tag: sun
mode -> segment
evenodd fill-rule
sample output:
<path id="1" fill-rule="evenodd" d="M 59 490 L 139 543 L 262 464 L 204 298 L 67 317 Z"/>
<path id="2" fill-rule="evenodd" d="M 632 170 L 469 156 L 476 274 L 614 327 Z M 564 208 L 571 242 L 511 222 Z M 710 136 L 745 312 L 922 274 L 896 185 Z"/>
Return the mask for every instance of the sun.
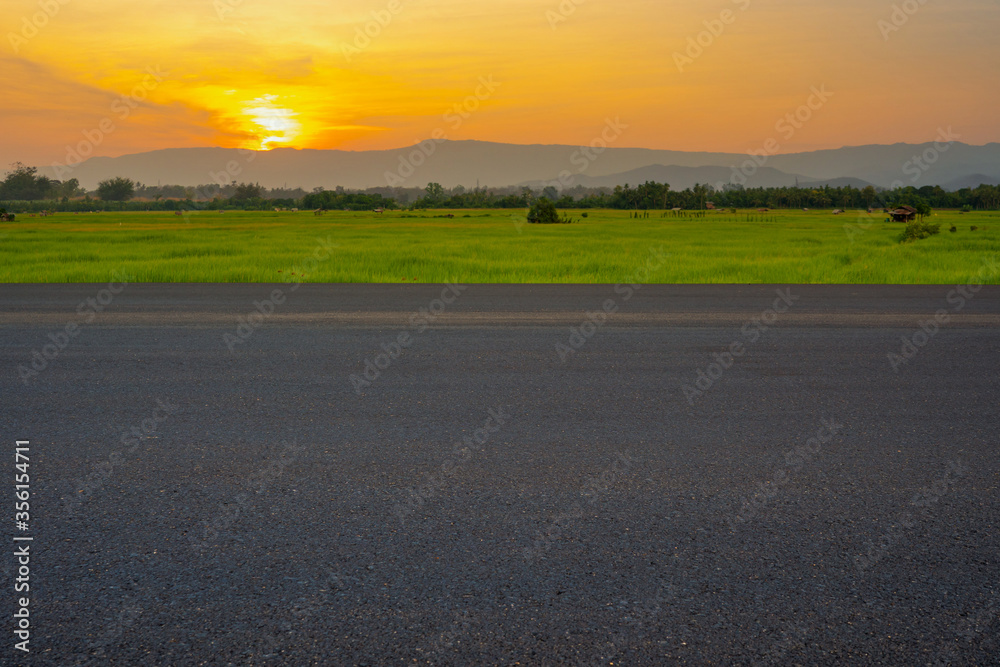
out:
<path id="1" fill-rule="evenodd" d="M 243 106 L 242 112 L 250 126 L 249 132 L 255 137 L 251 140 L 252 149 L 266 151 L 278 146 L 288 145 L 301 133 L 301 123 L 297 120 L 298 114 L 294 111 L 276 104 L 277 95 L 265 95 L 248 102 Z"/>

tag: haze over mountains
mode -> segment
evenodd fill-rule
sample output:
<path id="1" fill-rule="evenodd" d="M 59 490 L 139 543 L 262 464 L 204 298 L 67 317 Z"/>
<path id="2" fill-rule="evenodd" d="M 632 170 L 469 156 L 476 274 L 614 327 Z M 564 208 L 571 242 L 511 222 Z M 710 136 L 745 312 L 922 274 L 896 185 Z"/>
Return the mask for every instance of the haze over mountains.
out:
<path id="1" fill-rule="evenodd" d="M 563 185 L 603 186 L 634 185 L 650 180 L 669 183 L 675 191 L 701 183 L 713 185 L 745 182 L 746 187 L 825 184 L 881 187 L 939 185 L 948 189 L 1000 183 L 1000 142 L 977 147 L 963 143 L 871 145 L 756 158 L 759 166 L 747 154 L 687 152 L 633 148 L 609 148 L 602 152 L 566 145 L 519 145 L 472 141 L 426 141 L 421 148 L 353 152 L 349 151 L 278 148 L 264 153 L 220 148 L 178 148 L 122 156 L 90 158 L 72 167 L 43 167 L 40 171 L 61 181 L 76 177 L 84 188 L 94 189 L 99 181 L 121 175 L 149 185 L 166 184 L 192 186 L 215 182 L 257 182 L 266 187 L 359 188 L 386 186 L 422 187 L 433 181 L 447 187 L 504 186 L 526 184 L 537 186 L 556 184 L 562 174 Z"/>

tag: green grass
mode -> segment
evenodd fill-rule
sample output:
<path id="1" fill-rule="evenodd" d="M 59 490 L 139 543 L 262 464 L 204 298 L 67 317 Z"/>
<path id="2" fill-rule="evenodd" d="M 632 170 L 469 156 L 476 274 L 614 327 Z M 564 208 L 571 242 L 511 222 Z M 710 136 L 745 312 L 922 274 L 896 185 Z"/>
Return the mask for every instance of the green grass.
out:
<path id="1" fill-rule="evenodd" d="M 514 223 L 524 211 L 494 211 L 455 211 L 452 219 L 440 217 L 441 212 L 331 213 L 317 218 L 310 212 L 200 212 L 188 218 L 162 213 L 60 214 L 47 218 L 18 217 L 14 223 L 0 223 L 0 282 L 106 282 L 121 274 L 134 282 L 331 282 L 614 283 L 637 280 L 637 272 L 651 262 L 655 269 L 638 281 L 650 283 L 799 283 L 956 284 L 969 281 L 1000 248 L 1000 212 L 938 212 L 928 221 L 941 224 L 941 234 L 902 245 L 898 243 L 903 224 L 884 222 L 884 214 L 833 216 L 829 211 L 749 213 L 711 213 L 703 218 L 661 218 L 657 211 L 647 219 L 632 220 L 625 211 L 590 211 L 587 219 L 572 211 L 574 225 L 531 225 Z M 319 238 L 336 245 L 330 257 L 303 274 L 303 262 L 320 248 Z M 667 261 L 658 261 L 653 251 L 662 247 Z M 994 271 L 985 281 L 996 284 L 1000 278 Z"/>

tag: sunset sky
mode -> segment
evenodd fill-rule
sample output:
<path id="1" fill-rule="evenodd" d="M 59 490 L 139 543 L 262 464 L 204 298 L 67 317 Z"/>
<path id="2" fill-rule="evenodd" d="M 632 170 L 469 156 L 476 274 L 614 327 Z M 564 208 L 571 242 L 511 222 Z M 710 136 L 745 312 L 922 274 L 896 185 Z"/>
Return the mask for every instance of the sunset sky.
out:
<path id="1" fill-rule="evenodd" d="M 682 150 L 747 151 L 778 137 L 782 153 L 859 144 L 929 141 L 949 125 L 969 144 L 1000 141 L 999 0 L 930 0 L 910 16 L 893 12 L 893 3 L 868 0 L 576 0 L 349 0 L 2 0 L 0 18 L 5 33 L 0 54 L 0 171 L 15 159 L 42 166 L 65 160 L 69 146 L 92 147 L 91 154 L 113 156 L 161 148 L 197 146 L 371 149 L 412 145 L 441 128 L 449 138 L 522 143 L 589 144 L 610 116 L 629 126 L 617 145 Z M 776 131 L 776 123 L 808 100 L 812 86 L 833 94 L 789 140 Z M 705 47 L 679 66 L 677 58 L 699 34 Z M 373 35 L 368 43 L 356 37 L 367 26 Z M 466 117 L 454 115 L 454 106 L 468 104 Z"/>

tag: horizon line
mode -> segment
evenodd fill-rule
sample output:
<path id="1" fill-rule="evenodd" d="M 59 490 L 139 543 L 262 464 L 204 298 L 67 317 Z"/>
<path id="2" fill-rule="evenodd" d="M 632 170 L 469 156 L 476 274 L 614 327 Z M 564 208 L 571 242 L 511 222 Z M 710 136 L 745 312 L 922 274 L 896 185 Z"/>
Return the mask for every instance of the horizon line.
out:
<path id="1" fill-rule="evenodd" d="M 235 147 L 213 146 L 183 146 L 158 148 L 114 155 L 95 155 L 87 157 L 85 161 L 100 158 L 111 159 L 167 151 L 194 150 L 221 150 L 249 152 L 259 154 L 266 154 L 280 151 L 362 153 L 387 153 L 413 149 L 421 145 L 423 141 L 412 144 L 384 149 L 364 149 L 358 150 L 338 148 L 318 148 L 287 146 L 280 146 L 265 150 Z M 883 144 L 876 143 L 860 144 L 847 144 L 834 148 L 824 148 L 787 152 L 769 153 L 769 157 L 796 155 L 872 147 L 921 146 L 938 143 L 934 139 L 920 143 L 898 142 Z M 627 150 L 640 150 L 654 152 L 669 152 L 685 154 L 710 154 L 742 156 L 755 154 L 751 151 L 684 150 L 665 148 L 653 148 L 642 146 L 608 146 L 606 150 L 612 151 Z M 435 141 L 440 144 L 453 143 L 474 143 L 504 146 L 555 148 L 580 148 L 585 146 L 575 144 L 555 143 L 549 144 L 535 143 L 525 144 L 475 139 L 443 139 Z M 982 144 L 973 144 L 961 141 L 953 141 L 947 143 L 979 148 L 1000 145 L 1000 141 L 992 141 Z"/>

